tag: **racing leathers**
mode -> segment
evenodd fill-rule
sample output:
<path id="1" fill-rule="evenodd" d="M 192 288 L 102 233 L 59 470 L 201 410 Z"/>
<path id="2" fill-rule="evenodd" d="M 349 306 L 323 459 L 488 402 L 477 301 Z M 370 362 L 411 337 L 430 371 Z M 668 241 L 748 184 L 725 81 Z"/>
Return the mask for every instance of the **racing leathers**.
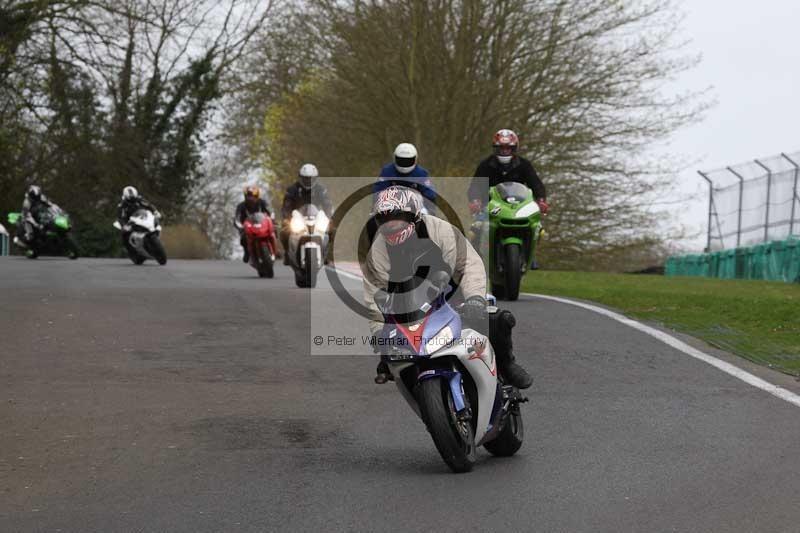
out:
<path id="1" fill-rule="evenodd" d="M 375 302 L 374 296 L 379 289 L 389 293 L 410 290 L 433 272 L 447 272 L 451 279 L 450 284 L 454 292 L 450 299 L 451 304 L 466 303 L 465 308 L 472 309 L 479 307 L 485 320 L 474 320 L 476 314 L 471 312 L 472 324 L 467 324 L 480 332 L 488 334 L 495 351 L 498 368 L 505 379 L 521 388 L 530 387 L 532 380 L 526 371 L 516 363 L 513 352 L 512 331 L 516 321 L 510 311 L 502 310 L 487 314 L 485 297 L 487 280 L 483 263 L 479 255 L 460 231 L 448 222 L 433 216 L 422 214 L 414 233 L 403 245 L 389 246 L 381 232 L 377 232 L 367 255 L 364 282 L 364 304 L 373 313 L 369 326 L 373 335 L 378 334 L 383 326 L 382 316 Z M 487 322 L 489 331 L 485 332 Z"/>

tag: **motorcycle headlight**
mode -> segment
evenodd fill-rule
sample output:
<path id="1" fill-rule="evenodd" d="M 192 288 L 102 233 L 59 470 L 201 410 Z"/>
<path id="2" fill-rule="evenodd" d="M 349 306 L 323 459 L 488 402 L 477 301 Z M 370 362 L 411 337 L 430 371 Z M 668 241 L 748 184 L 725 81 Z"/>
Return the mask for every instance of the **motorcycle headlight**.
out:
<path id="1" fill-rule="evenodd" d="M 439 331 L 436 336 L 433 337 L 426 342 L 425 349 L 426 353 L 430 355 L 449 344 L 454 338 L 452 330 L 450 326 L 447 326 Z"/>
<path id="2" fill-rule="evenodd" d="M 315 233 L 324 233 L 327 231 L 329 224 L 329 220 L 323 211 L 320 211 L 317 216 L 315 226 Z"/>
<path id="3" fill-rule="evenodd" d="M 534 202 L 530 202 L 519 209 L 515 214 L 516 218 L 527 218 L 540 211 L 539 210 L 538 205 Z"/>
<path id="4" fill-rule="evenodd" d="M 295 211 L 290 222 L 290 230 L 294 233 L 300 233 L 304 231 L 305 227 L 305 222 L 302 216 L 296 211 Z"/>

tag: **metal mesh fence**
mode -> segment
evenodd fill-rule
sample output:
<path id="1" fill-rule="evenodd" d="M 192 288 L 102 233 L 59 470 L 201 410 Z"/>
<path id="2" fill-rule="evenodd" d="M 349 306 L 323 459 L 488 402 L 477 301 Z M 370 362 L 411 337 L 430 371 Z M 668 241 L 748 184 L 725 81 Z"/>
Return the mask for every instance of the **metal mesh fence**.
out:
<path id="1" fill-rule="evenodd" d="M 711 251 L 751 245 L 800 234 L 800 151 L 755 160 L 750 162 L 699 173 L 710 184 L 709 199 L 707 249 Z"/>

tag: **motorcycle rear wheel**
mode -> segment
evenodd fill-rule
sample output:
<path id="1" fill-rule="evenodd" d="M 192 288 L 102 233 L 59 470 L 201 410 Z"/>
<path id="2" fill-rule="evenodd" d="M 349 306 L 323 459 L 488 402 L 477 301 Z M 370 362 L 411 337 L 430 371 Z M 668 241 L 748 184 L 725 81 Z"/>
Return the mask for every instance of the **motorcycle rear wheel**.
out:
<path id="1" fill-rule="evenodd" d="M 514 455 L 521 448 L 524 438 L 524 428 L 522 416 L 518 405 L 514 405 L 503 428 L 496 438 L 484 444 L 484 448 L 490 453 L 495 456 L 506 457 Z"/>
<path id="2" fill-rule="evenodd" d="M 458 421 L 452 397 L 449 386 L 444 379 L 433 378 L 422 381 L 417 388 L 417 397 L 424 420 L 436 447 L 445 463 L 456 473 L 470 472 L 476 461 L 476 448 L 474 440 L 474 431 L 469 421 L 463 422 Z"/>

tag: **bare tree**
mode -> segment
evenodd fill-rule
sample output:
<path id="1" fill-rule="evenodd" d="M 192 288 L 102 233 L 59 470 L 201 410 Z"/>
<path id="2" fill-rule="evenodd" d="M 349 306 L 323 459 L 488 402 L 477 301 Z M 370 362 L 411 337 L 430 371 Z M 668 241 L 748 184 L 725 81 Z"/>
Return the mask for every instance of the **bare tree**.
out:
<path id="1" fill-rule="evenodd" d="M 0 104 L 6 105 L 29 130 L 38 148 L 27 151 L 34 160 L 10 180 L 17 187 L 34 180 L 43 184 L 57 196 L 81 197 L 82 207 L 91 207 L 83 221 L 95 235 L 85 237 L 107 242 L 108 236 L 102 234 L 122 186 L 133 182 L 164 209 L 171 221 L 183 219 L 185 202 L 192 190 L 209 177 L 202 173 L 202 149 L 209 136 L 209 122 L 222 95 L 225 76 L 244 55 L 254 34 L 264 25 L 273 7 L 273 1 L 232 0 L 222 3 L 211 0 L 94 0 L 69 2 L 36 2 L 36 18 L 15 50 L 14 60 Z"/>
<path id="2" fill-rule="evenodd" d="M 396 142 L 408 140 L 419 145 L 422 162 L 437 175 L 472 175 L 480 157 L 487 155 L 492 132 L 506 126 L 520 133 L 523 153 L 532 159 L 546 181 L 555 207 L 547 222 L 550 238 L 545 250 L 548 266 L 574 265 L 588 254 L 607 254 L 637 246 L 648 247 L 659 241 L 652 204 L 664 193 L 671 172 L 640 157 L 648 146 L 701 116 L 705 103 L 701 94 L 665 95 L 661 87 L 671 78 L 695 64 L 696 58 L 680 54 L 681 44 L 675 38 L 681 14 L 670 0 L 642 0 L 625 4 L 603 0 L 511 0 L 500 2 L 485 0 L 395 0 L 360 2 L 317 0 L 306 2 L 306 16 L 315 28 L 303 34 L 320 49 L 318 66 L 303 73 L 267 110 L 261 147 L 266 164 L 279 176 L 287 175 L 302 160 L 313 160 L 329 175 L 368 175 L 376 173 Z"/>

